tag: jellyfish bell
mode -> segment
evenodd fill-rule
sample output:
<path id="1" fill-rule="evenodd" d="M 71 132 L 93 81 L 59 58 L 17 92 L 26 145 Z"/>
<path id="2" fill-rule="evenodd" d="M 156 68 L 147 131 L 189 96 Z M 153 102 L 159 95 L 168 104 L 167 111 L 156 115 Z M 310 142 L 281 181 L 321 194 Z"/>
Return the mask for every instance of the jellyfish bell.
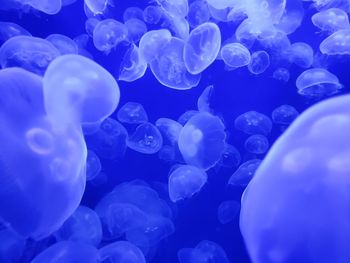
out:
<path id="1" fill-rule="evenodd" d="M 322 41 L 319 48 L 322 54 L 331 55 L 349 55 L 350 53 L 350 29 L 343 29 L 345 30 L 340 30 L 334 33 Z"/>
<path id="2" fill-rule="evenodd" d="M 317 13 L 312 16 L 312 23 L 317 27 L 323 31 L 332 32 L 330 33 L 335 32 L 339 30 L 349 29 L 350 25 L 349 23 L 349 19 L 347 13 L 343 10 L 339 8 L 330 8 L 325 10 L 324 10 Z"/>
<path id="3" fill-rule="evenodd" d="M 148 117 L 147 113 L 142 104 L 135 102 L 128 102 L 125 104 L 118 110 L 117 115 L 118 120 L 123 123 L 132 124 L 139 124 L 144 123 L 148 121 Z"/>
<path id="4" fill-rule="evenodd" d="M 255 174 L 262 161 L 259 159 L 252 159 L 241 164 L 237 170 L 233 173 L 228 182 L 229 185 L 244 187 L 246 187 Z"/>
<path id="5" fill-rule="evenodd" d="M 141 54 L 139 48 L 134 44 L 132 44 L 125 54 L 122 62 L 120 67 L 119 80 L 125 81 L 128 82 L 132 82 L 144 76 L 145 73 L 147 69 L 147 63 L 146 61 Z"/>
<path id="6" fill-rule="evenodd" d="M 196 0 L 191 3 L 189 7 L 188 18 L 187 17 L 189 24 L 192 28 L 194 28 L 210 20 L 210 13 L 207 2 L 203 0 Z"/>
<path id="7" fill-rule="evenodd" d="M 251 153 L 256 154 L 262 154 L 266 153 L 269 147 L 269 142 L 265 135 L 255 134 L 257 135 L 251 135 L 251 136 L 247 138 L 244 145 L 246 150 Z"/>
<path id="8" fill-rule="evenodd" d="M 158 30 L 151 30 L 144 34 L 140 40 L 139 47 L 140 53 L 147 63 L 149 63 L 156 59 L 158 55 L 159 50 L 170 41 L 172 37 L 170 31 L 166 29 L 160 29 Z"/>
<path id="9" fill-rule="evenodd" d="M 84 3 L 89 10 L 95 15 L 100 15 L 105 13 L 109 6 L 114 6 L 114 0 L 84 0 Z"/>
<path id="10" fill-rule="evenodd" d="M 239 213 L 240 208 L 240 204 L 238 201 L 233 200 L 229 200 L 221 202 L 218 208 L 218 219 L 221 224 L 225 224 L 229 223 L 236 218 L 236 217 Z"/>
<path id="11" fill-rule="evenodd" d="M 117 241 L 115 242 L 107 245 L 103 247 L 99 250 L 100 257 L 102 261 L 107 261 L 122 263 L 146 263 L 146 260 L 144 255 L 140 249 L 136 246 L 130 242 L 126 241 Z"/>
<path id="12" fill-rule="evenodd" d="M 9 22 L 0 22 L 0 46 L 6 41 L 11 38 L 15 36 L 23 35 L 27 36 L 31 36 L 31 34 L 25 29 L 19 25 L 15 23 Z"/>
<path id="13" fill-rule="evenodd" d="M 252 53 L 250 61 L 248 65 L 248 70 L 253 74 L 257 75 L 261 74 L 267 70 L 267 69 L 270 65 L 270 58 L 269 54 L 265 51 L 261 50 L 263 51 L 257 51 L 253 53 Z"/>
<path id="14" fill-rule="evenodd" d="M 250 63 L 251 57 L 250 51 L 244 46 L 242 44 L 238 43 L 230 43 L 223 46 L 222 47 L 220 53 L 222 59 L 227 66 L 235 68 L 246 66 Z"/>
<path id="15" fill-rule="evenodd" d="M 77 54 L 78 52 L 78 47 L 76 43 L 70 38 L 64 35 L 58 34 L 52 34 L 48 36 L 45 39 L 51 42 L 59 51 L 61 55 L 70 54 Z"/>
<path id="16" fill-rule="evenodd" d="M 255 134 L 260 134 L 267 135 L 271 132 L 272 128 L 272 122 L 270 118 L 264 114 L 254 111 L 248 111 L 238 116 L 235 120 L 234 125 L 236 129 L 250 135 Z"/>
<path id="17" fill-rule="evenodd" d="M 147 31 L 147 27 L 144 21 L 141 20 L 136 18 L 133 18 L 129 19 L 124 23 L 127 29 L 128 33 L 128 41 L 133 43 L 137 43 L 141 38 Z"/>

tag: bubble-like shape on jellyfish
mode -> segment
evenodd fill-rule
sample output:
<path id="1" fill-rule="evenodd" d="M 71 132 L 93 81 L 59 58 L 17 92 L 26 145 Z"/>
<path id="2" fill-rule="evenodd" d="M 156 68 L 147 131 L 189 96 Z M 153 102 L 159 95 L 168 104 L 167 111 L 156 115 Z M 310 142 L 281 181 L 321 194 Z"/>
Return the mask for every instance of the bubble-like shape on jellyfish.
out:
<path id="1" fill-rule="evenodd" d="M 207 181 L 207 175 L 205 171 L 198 168 L 194 166 L 188 165 L 181 165 L 171 172 L 168 179 L 169 195 L 171 201 L 175 203 L 177 201 L 186 199 L 191 197 L 200 191 Z"/>
<path id="2" fill-rule="evenodd" d="M 197 167 L 206 170 L 214 166 L 220 159 L 225 147 L 226 134 L 224 125 L 220 118 L 209 113 L 205 112 L 200 112 L 192 117 L 184 126 L 180 133 L 178 143 L 180 151 L 186 163 Z"/>
<path id="3" fill-rule="evenodd" d="M 292 44 L 289 48 L 288 52 L 290 55 L 290 61 L 294 63 L 300 67 L 307 68 L 308 68 L 313 64 L 314 54 L 312 47 L 308 44 L 303 42 L 297 42 Z"/>
<path id="4" fill-rule="evenodd" d="M 16 36 L 7 40 L 0 48 L 0 64 L 2 68 L 13 67 L 20 67 L 39 75 L 43 75 L 48 66 L 56 57 L 60 56 L 60 54 L 56 47 L 47 40 L 35 37 L 27 36 Z"/>
<path id="5" fill-rule="evenodd" d="M 189 25 L 193 28 L 195 28 L 200 25 L 204 23 L 209 22 L 211 16 L 210 13 L 207 2 L 203 0 L 195 0 L 190 4 L 189 9 L 188 18 Z"/>
<path id="6" fill-rule="evenodd" d="M 221 33 L 219 28 L 215 23 L 207 22 L 200 25 L 191 31 L 190 35 L 185 44 L 183 54 L 185 64 L 188 71 L 192 74 L 199 74 L 212 64 L 216 58 L 219 53 L 221 44 Z"/>
<path id="7" fill-rule="evenodd" d="M 273 78 L 279 81 L 286 82 L 288 82 L 290 78 L 290 73 L 288 69 L 284 68 L 280 67 L 282 68 L 277 68 L 273 73 Z"/>
<path id="8" fill-rule="evenodd" d="M 261 74 L 267 70 L 267 69 L 270 65 L 270 57 L 268 53 L 266 51 L 262 50 L 260 51 L 256 51 L 251 54 L 251 57 L 250 62 L 248 65 L 248 70 L 253 74 L 257 75 Z"/>
<path id="9" fill-rule="evenodd" d="M 101 15 L 107 10 L 109 6 L 113 6 L 113 0 L 84 0 L 84 4 L 86 5 L 90 12 L 91 12 L 95 15 Z"/>
<path id="10" fill-rule="evenodd" d="M 317 99 L 324 97 L 333 95 L 339 92 L 343 87 L 339 82 L 339 80 L 336 75 L 333 74 L 327 70 L 323 68 L 312 68 L 305 71 L 299 75 L 296 81 L 296 86 L 299 94 L 308 98 Z"/>
<path id="11" fill-rule="evenodd" d="M 3 262 L 10 262 L 8 263 L 16 262 L 20 262 L 21 257 L 24 251 L 25 251 L 26 243 L 26 239 L 19 235 L 13 231 L 7 228 L 4 228 L 0 230 L 0 261 Z"/>
<path id="12" fill-rule="evenodd" d="M 163 139 L 161 134 L 158 128 L 154 125 L 148 122 L 144 122 L 137 126 L 135 131 L 130 135 L 127 141 L 127 146 L 131 149 L 138 152 L 146 154 L 154 154 L 158 152 L 161 148 L 163 144 Z"/>
<path id="13" fill-rule="evenodd" d="M 2 201 L 0 207 L 0 218 L 15 231 L 25 237 L 40 239 L 49 235 L 60 227 L 63 222 L 71 215 L 80 203 L 85 187 L 85 172 L 86 148 L 82 132 L 79 126 L 73 124 L 56 130 L 55 120 L 46 115 L 43 103 L 43 90 L 41 77 L 20 68 L 9 68 L 0 71 L 0 123 L 2 127 L 0 134 L 1 147 L 0 152 L 0 179 L 2 183 L 0 189 L 0 197 Z"/>
<path id="14" fill-rule="evenodd" d="M 331 32 L 335 32 L 339 30 L 348 29 L 350 28 L 349 19 L 347 13 L 343 10 L 339 8 L 330 8 L 325 10 L 324 10 L 317 13 L 313 15 L 311 19 L 313 24 L 317 27 L 323 31 Z"/>
<path id="15" fill-rule="evenodd" d="M 345 30 L 340 30 L 334 33 L 322 41 L 319 48 L 322 54 L 331 55 L 349 55 L 350 53 L 350 29 L 343 29 Z"/>
<path id="16" fill-rule="evenodd" d="M 74 40 L 64 35 L 60 34 L 52 34 L 48 36 L 47 35 L 46 40 L 47 40 L 53 44 L 59 51 L 61 55 L 70 54 L 77 54 L 78 52 L 78 47 Z"/>
<path id="17" fill-rule="evenodd" d="M 95 211 L 85 206 L 80 205 L 74 213 L 64 223 L 57 232 L 53 233 L 57 241 L 72 241 L 91 245 L 96 246 L 101 242 L 102 236 L 102 228 L 100 220 L 98 216 Z"/>
<path id="18" fill-rule="evenodd" d="M 174 17 L 186 17 L 188 13 L 189 9 L 188 0 L 172 0 L 168 1 L 160 0 L 155 0 L 161 7 L 165 12 Z"/>
<path id="19" fill-rule="evenodd" d="M 228 182 L 229 185 L 237 186 L 246 187 L 251 180 L 254 176 L 256 172 L 262 161 L 259 159 L 252 159 L 241 164 L 237 170 L 233 173 Z"/>
<path id="20" fill-rule="evenodd" d="M 222 47 L 220 53 L 221 57 L 225 64 L 231 68 L 237 68 L 241 67 L 246 66 L 250 63 L 251 59 L 251 55 L 249 50 L 246 47 L 239 43 L 230 43 L 223 46 Z"/>
<path id="21" fill-rule="evenodd" d="M 269 142 L 265 135 L 258 134 L 254 134 L 256 135 L 252 135 L 247 138 L 244 144 L 245 148 L 249 153 L 258 154 L 262 154 L 266 153 L 269 147 Z"/>
<path id="22" fill-rule="evenodd" d="M 350 254 L 348 247 L 350 240 L 350 212 L 348 208 L 350 203 L 348 192 L 350 182 L 349 178 L 350 166 L 350 143 L 348 136 L 350 129 L 350 95 L 344 95 L 321 102 L 306 110 L 286 131 L 273 146 L 243 194 L 240 221 L 240 228 L 253 263 L 265 261 L 273 263 L 282 262 L 288 263 L 297 262 L 349 262 Z"/>
<path id="23" fill-rule="evenodd" d="M 149 63 L 156 59 L 158 54 L 159 50 L 171 40 L 172 36 L 169 30 L 165 29 L 161 29 L 157 30 L 151 30 L 144 34 L 140 40 L 139 45 L 139 49 L 141 54 L 148 64 Z"/>
<path id="24" fill-rule="evenodd" d="M 154 25 L 159 23 L 163 15 L 161 8 L 159 6 L 149 5 L 143 11 L 143 18 L 145 22 L 149 24 Z"/>
<path id="25" fill-rule="evenodd" d="M 147 31 L 147 27 L 144 21 L 141 20 L 136 18 L 131 18 L 133 19 L 129 19 L 124 23 L 127 29 L 128 33 L 128 41 L 130 42 L 134 42 L 134 43 L 138 42 L 141 38 Z"/>
<path id="26" fill-rule="evenodd" d="M 63 55 L 54 60 L 49 66 L 43 78 L 45 107 L 48 115 L 53 117 L 60 123 L 66 124 L 68 119 L 78 122 L 87 127 L 94 126 L 99 126 L 102 121 L 114 112 L 119 102 L 120 94 L 119 87 L 116 81 L 110 73 L 94 61 L 79 55 Z"/>
<path id="27" fill-rule="evenodd" d="M 132 82 L 144 76 L 145 73 L 147 69 L 147 63 L 146 61 L 141 54 L 140 50 L 139 49 L 135 44 L 131 44 L 130 48 L 127 50 L 125 54 L 122 62 L 120 67 L 119 80 L 125 81 L 128 82 Z"/>
<path id="28" fill-rule="evenodd" d="M 0 46 L 6 41 L 11 38 L 13 37 L 22 35 L 27 36 L 31 36 L 31 34 L 25 29 L 19 25 L 15 23 L 9 22 L 1 22 L 0 20 Z"/>
<path id="29" fill-rule="evenodd" d="M 99 249 L 100 259 L 103 262 L 107 262 L 128 263 L 146 263 L 146 260 L 144 255 L 140 249 L 138 247 L 131 243 L 126 241 L 118 241 L 113 243 L 112 243 L 105 246 Z"/>
<path id="30" fill-rule="evenodd" d="M 234 200 L 226 200 L 228 201 L 224 201 L 219 205 L 217 213 L 218 213 L 218 219 L 221 224 L 227 224 L 234 220 L 237 216 L 239 213 L 240 207 L 240 203 Z"/>
<path id="31" fill-rule="evenodd" d="M 117 115 L 118 120 L 123 123 L 132 124 L 140 124 L 148 121 L 148 117 L 147 113 L 142 104 L 135 102 L 127 102 L 118 110 Z"/>
<path id="32" fill-rule="evenodd" d="M 272 114 L 271 116 L 274 123 L 281 125 L 289 125 L 299 116 L 299 112 L 294 107 L 290 105 L 285 104 L 280 106 L 279 106 L 273 110 Z"/>
<path id="33" fill-rule="evenodd" d="M 89 150 L 87 151 L 86 170 L 86 180 L 88 181 L 92 180 L 97 177 L 99 173 L 100 173 L 102 168 L 100 159 L 97 155 L 93 150 Z"/>
<path id="34" fill-rule="evenodd" d="M 234 124 L 236 129 L 250 135 L 257 134 L 267 135 L 271 132 L 272 128 L 272 122 L 270 118 L 264 114 L 254 111 L 248 111 L 238 116 L 235 120 Z"/>

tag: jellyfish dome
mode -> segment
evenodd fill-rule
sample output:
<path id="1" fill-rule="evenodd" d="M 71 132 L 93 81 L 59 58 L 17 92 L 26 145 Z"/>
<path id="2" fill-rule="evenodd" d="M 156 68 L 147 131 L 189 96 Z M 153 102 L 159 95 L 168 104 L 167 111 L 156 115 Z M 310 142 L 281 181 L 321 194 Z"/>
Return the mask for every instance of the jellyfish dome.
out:
<path id="1" fill-rule="evenodd" d="M 322 41 L 319 48 L 322 53 L 328 55 L 349 55 L 350 53 L 350 29 L 344 29 L 336 32 L 331 35 Z"/>
<path id="2" fill-rule="evenodd" d="M 334 32 L 340 30 L 346 29 L 350 27 L 349 21 L 347 13 L 343 10 L 339 8 L 329 8 L 329 9 L 322 11 L 321 11 L 317 13 L 312 16 L 312 23 L 317 27 L 324 31 Z"/>
<path id="3" fill-rule="evenodd" d="M 245 66 L 249 64 L 251 59 L 251 55 L 249 50 L 246 47 L 239 43 L 231 43 L 224 45 L 221 49 L 221 57 L 226 65 L 232 68 L 237 68 Z"/>

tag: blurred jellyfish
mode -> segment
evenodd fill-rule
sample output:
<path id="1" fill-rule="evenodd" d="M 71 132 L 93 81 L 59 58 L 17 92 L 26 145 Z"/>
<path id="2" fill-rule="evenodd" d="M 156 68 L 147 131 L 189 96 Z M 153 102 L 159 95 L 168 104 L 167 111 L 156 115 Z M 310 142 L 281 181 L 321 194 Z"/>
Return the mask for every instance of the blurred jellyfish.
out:
<path id="1" fill-rule="evenodd" d="M 350 147 L 348 136 L 350 129 L 350 95 L 344 95 L 318 103 L 304 112 L 276 142 L 262 163 L 243 195 L 240 220 L 240 228 L 246 243 L 252 262 L 256 263 L 265 260 L 272 263 L 283 262 L 287 263 L 300 262 L 349 262 L 350 254 L 348 247 L 350 240 L 350 212 L 348 208 L 350 203 L 349 195 Z"/>
<path id="2" fill-rule="evenodd" d="M 181 156 L 179 156 L 179 151 L 175 146 L 171 145 L 163 145 L 163 146 L 158 153 L 158 158 L 162 161 L 166 163 L 170 163 L 171 164 L 175 163 L 184 162 L 181 160 Z"/>
<path id="3" fill-rule="evenodd" d="M 19 25 L 15 23 L 7 22 L 1 22 L 0 20 L 0 46 L 6 41 L 11 38 L 13 37 L 22 35 L 27 36 L 31 36 L 31 34 L 25 29 Z"/>
<path id="4" fill-rule="evenodd" d="M 225 224 L 229 223 L 234 220 L 239 213 L 240 207 L 240 203 L 234 200 L 228 200 L 223 202 L 219 205 L 217 213 L 218 213 L 218 219 L 221 224 Z"/>
<path id="5" fill-rule="evenodd" d="M 225 127 L 220 118 L 209 113 L 205 112 L 200 112 L 192 117 L 184 126 L 180 133 L 178 144 L 181 153 L 186 163 L 197 167 L 206 170 L 214 166 L 220 159 L 225 147 L 225 140 L 226 138 Z"/>
<path id="6" fill-rule="evenodd" d="M 253 53 L 252 52 L 250 62 L 248 65 L 248 70 L 253 74 L 258 75 L 263 73 L 270 65 L 270 58 L 269 54 L 265 51 L 257 51 Z"/>
<path id="7" fill-rule="evenodd" d="M 86 5 L 91 12 L 95 15 L 99 15 L 104 14 L 104 13 L 109 6 L 114 6 L 114 4 L 113 0 L 84 0 L 85 5 Z"/>
<path id="8" fill-rule="evenodd" d="M 246 47 L 239 43 L 231 43 L 224 45 L 221 49 L 221 54 L 220 52 L 221 57 L 226 65 L 232 68 L 237 68 L 245 66 L 249 64 L 251 59 L 251 55 L 250 52 Z"/>
<path id="9" fill-rule="evenodd" d="M 2 68 L 13 67 L 20 67 L 39 75 L 43 75 L 45 71 L 48 66 L 54 59 L 60 55 L 60 54 L 56 47 L 48 41 L 44 39 L 28 36 L 16 36 L 7 40 L 0 48 L 0 64 Z"/>
<path id="10" fill-rule="evenodd" d="M 343 10 L 339 8 L 331 8 L 317 13 L 312 16 L 312 23 L 317 27 L 323 31 L 334 32 L 339 31 L 337 30 L 349 29 L 350 27 L 349 21 L 347 13 Z"/>
<path id="11" fill-rule="evenodd" d="M 163 138 L 163 141 L 171 145 L 177 145 L 179 136 L 181 131 L 183 127 L 181 124 L 174 120 L 167 118 L 158 118 L 155 124 L 161 133 Z"/>
<path id="12" fill-rule="evenodd" d="M 290 47 L 288 53 L 290 53 L 290 60 L 294 63 L 300 67 L 307 68 L 309 68 L 313 63 L 314 54 L 313 50 L 311 46 L 303 42 L 296 42 L 298 43 L 293 43 Z"/>
<path id="13" fill-rule="evenodd" d="M 199 112 L 210 112 L 212 111 L 210 107 L 210 100 L 214 91 L 214 87 L 212 84 L 204 89 L 202 93 L 199 97 L 197 101 L 197 107 Z"/>
<path id="14" fill-rule="evenodd" d="M 299 75 L 296 81 L 296 85 L 299 94 L 308 98 L 318 99 L 326 96 L 330 96 L 339 92 L 340 89 L 342 89 L 342 85 L 339 82 L 338 78 L 336 76 L 325 69 L 321 68 L 313 68 L 304 71 L 301 75 Z"/>
<path id="15" fill-rule="evenodd" d="M 208 3 L 208 8 L 212 19 L 217 20 L 215 21 L 223 22 L 225 23 L 229 21 L 228 16 L 229 16 L 232 9 L 233 8 L 228 7 L 223 9 L 218 9 L 209 4 Z"/>
<path id="16" fill-rule="evenodd" d="M 135 102 L 128 102 L 125 104 L 118 110 L 117 115 L 118 120 L 123 123 L 132 124 L 139 124 L 144 123 L 148 121 L 148 116 L 142 104 Z"/>
<path id="17" fill-rule="evenodd" d="M 143 19 L 143 10 L 141 8 L 132 6 L 126 8 L 123 14 L 123 21 L 125 22 L 131 19 L 137 19 L 142 21 Z"/>
<path id="18" fill-rule="evenodd" d="M 85 30 L 87 34 L 91 37 L 93 37 L 93 33 L 95 28 L 100 21 L 99 19 L 95 18 L 88 18 L 85 22 Z"/>
<path id="19" fill-rule="evenodd" d="M 322 41 L 320 45 L 320 50 L 322 54 L 331 55 L 349 55 L 350 53 L 350 29 L 343 29 L 345 30 L 340 30 L 329 36 L 329 37 Z"/>
<path id="20" fill-rule="evenodd" d="M 119 80 L 130 82 L 132 82 L 144 76 L 145 73 L 147 69 L 147 63 L 144 59 L 140 52 L 139 48 L 134 44 L 131 44 L 130 48 L 127 50 L 125 54 L 122 62 L 120 67 Z"/>
<path id="21" fill-rule="evenodd" d="M 225 143 L 225 148 L 221 158 L 220 165 L 226 168 L 236 168 L 241 162 L 241 158 L 242 160 L 240 153 L 237 148 L 230 144 Z"/>
<path id="22" fill-rule="evenodd" d="M 49 15 L 54 15 L 58 13 L 61 9 L 62 8 L 62 4 L 61 0 L 39 0 L 41 1 L 35 0 L 23 0 L 19 2 L 22 3 L 20 4 L 24 6 L 28 5 L 35 9 L 40 11 Z M 19 3 L 18 2 L 14 1 L 17 3 Z"/>
<path id="23" fill-rule="evenodd" d="M 89 181 L 95 178 L 101 171 L 101 162 L 99 158 L 95 152 L 91 150 L 88 150 L 87 152 L 86 171 L 86 180 Z"/>
<path id="24" fill-rule="evenodd" d="M 100 220 L 98 216 L 95 211 L 87 207 L 80 205 L 70 218 L 68 218 L 60 228 L 54 235 L 58 241 L 65 241 L 63 240 L 72 241 L 88 244 L 95 246 L 99 245 L 101 241 L 102 237 L 102 228 Z"/>
<path id="25" fill-rule="evenodd" d="M 193 28 L 195 28 L 200 25 L 209 21 L 210 19 L 210 14 L 207 2 L 203 0 L 195 0 L 190 4 L 189 9 L 188 18 L 189 25 Z"/>
<path id="26" fill-rule="evenodd" d="M 163 15 L 161 8 L 158 6 L 148 5 L 143 11 L 143 18 L 145 22 L 152 25 L 157 24 L 159 23 Z"/>
<path id="27" fill-rule="evenodd" d="M 20 262 L 20 259 L 24 251 L 26 246 L 26 242 L 25 238 L 24 238 L 13 231 L 9 229 L 5 228 L 4 228 L 0 230 L 0 261 L 5 263 L 6 262 L 12 263 L 16 262 Z"/>
<path id="28" fill-rule="evenodd" d="M 185 44 L 183 54 L 185 64 L 188 71 L 193 74 L 198 74 L 205 70 L 209 65 L 213 63 L 217 56 L 220 50 L 221 42 L 221 35 L 219 27 L 215 23 L 207 22 L 200 25 L 191 31 L 190 35 Z"/>
<path id="29" fill-rule="evenodd" d="M 265 135 L 255 134 L 257 135 L 252 135 L 249 137 L 247 139 L 244 144 L 245 148 L 249 153 L 258 154 L 262 154 L 266 153 L 269 147 L 269 142 Z"/>
<path id="30" fill-rule="evenodd" d="M 181 125 L 185 125 L 188 121 L 190 119 L 195 115 L 199 113 L 199 111 L 194 110 L 190 110 L 185 112 L 178 118 L 178 121 Z"/>
<path id="31" fill-rule="evenodd" d="M 254 176 L 256 172 L 262 161 L 259 159 L 252 159 L 241 164 L 239 167 L 233 174 L 230 178 L 228 182 L 228 184 L 235 186 L 239 186 L 246 187 L 251 180 Z"/>
<path id="32" fill-rule="evenodd" d="M 76 43 L 70 38 L 64 35 L 58 34 L 52 34 L 45 38 L 47 40 L 53 44 L 59 51 L 61 55 L 70 54 L 77 54 L 78 52 L 78 47 Z"/>
<path id="33" fill-rule="evenodd" d="M 185 40 L 187 39 L 189 35 L 190 27 L 188 22 L 186 18 L 177 16 L 172 16 L 164 12 L 163 17 L 163 22 L 161 25 L 162 27 L 167 28 L 172 32 L 172 35 L 181 39 Z"/>
<path id="34" fill-rule="evenodd" d="M 273 110 L 272 115 L 272 119 L 274 123 L 282 125 L 288 125 L 292 123 L 299 115 L 299 112 L 293 106 L 289 105 L 281 105 Z"/>
<path id="35" fill-rule="evenodd" d="M 140 41 L 139 45 L 139 49 L 141 54 L 145 60 L 149 63 L 157 58 L 159 50 L 164 46 L 170 41 L 172 37 L 170 32 L 166 29 L 161 29 L 159 30 L 155 30 L 149 31 L 143 35 Z"/>
<path id="36" fill-rule="evenodd" d="M 145 257 L 144 256 L 142 252 L 138 247 L 131 243 L 126 241 L 118 241 L 107 245 L 103 247 L 99 250 L 100 258 L 103 262 L 108 262 L 129 263 L 146 263 Z"/>
<path id="37" fill-rule="evenodd" d="M 126 143 L 128 136 L 128 134 L 124 126 L 117 121 L 111 118 L 106 118 L 102 123 L 97 132 L 85 136 L 86 141 L 89 149 L 93 149 L 99 157 L 107 159 L 120 159 L 124 156 L 126 148 Z"/>
<path id="38" fill-rule="evenodd" d="M 238 116 L 235 120 L 234 124 L 236 129 L 248 134 L 252 135 L 253 134 L 258 134 L 267 135 L 271 132 L 272 126 L 272 122 L 269 117 L 261 113 L 254 111 L 248 111 Z"/>
<path id="39" fill-rule="evenodd" d="M 106 19 L 99 22 L 95 27 L 93 33 L 93 41 L 94 45 L 97 49 L 106 53 L 107 54 L 120 43 L 127 40 L 128 36 L 128 31 L 127 27 L 123 24 L 113 19 Z"/>
<path id="40" fill-rule="evenodd" d="M 185 199 L 190 198 L 195 194 L 199 192 L 206 183 L 207 181 L 207 176 L 206 172 L 194 166 L 188 165 L 182 165 L 173 170 L 169 177 L 168 185 L 169 189 L 169 196 L 171 201 L 174 202 Z"/>
<path id="41" fill-rule="evenodd" d="M 229 7 L 233 7 L 235 5 L 235 1 L 233 0 L 209 0 L 207 1 L 209 5 L 217 9 L 224 9 Z"/>
<path id="42" fill-rule="evenodd" d="M 148 122 L 144 122 L 138 126 L 137 127 L 133 134 L 130 135 L 127 141 L 127 146 L 131 149 L 138 152 L 146 154 L 154 154 L 158 152 L 161 148 L 163 144 L 163 139 L 161 134 L 158 128 L 152 124 Z"/>
<path id="43" fill-rule="evenodd" d="M 131 42 L 138 42 L 141 38 L 147 31 L 147 27 L 145 23 L 141 20 L 136 18 L 131 18 L 133 19 L 129 19 L 124 23 L 128 31 L 128 41 Z"/>
<path id="44" fill-rule="evenodd" d="M 155 0 L 161 7 L 165 12 L 174 17 L 186 17 L 188 13 L 189 8 L 188 4 L 188 0 L 167 1 L 160 0 Z"/>
<path id="45" fill-rule="evenodd" d="M 290 73 L 288 69 L 284 68 L 277 68 L 273 73 L 273 78 L 279 81 L 286 82 L 288 82 L 290 77 Z"/>
<path id="46" fill-rule="evenodd" d="M 304 15 L 304 10 L 303 1 L 301 0 L 295 0 L 291 1 L 285 1 L 285 10 L 280 20 L 276 26 L 277 29 L 281 30 L 286 34 L 288 35 L 294 33 L 301 25 L 303 21 Z"/>

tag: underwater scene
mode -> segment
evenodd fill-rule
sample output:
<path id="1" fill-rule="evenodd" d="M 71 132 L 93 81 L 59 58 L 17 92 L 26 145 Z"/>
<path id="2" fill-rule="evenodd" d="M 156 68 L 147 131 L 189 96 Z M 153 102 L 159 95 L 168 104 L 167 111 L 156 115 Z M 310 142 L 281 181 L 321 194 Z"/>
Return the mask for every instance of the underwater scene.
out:
<path id="1" fill-rule="evenodd" d="M 349 20 L 350 0 L 0 0 L 0 263 L 350 263 L 350 25 Z"/>

